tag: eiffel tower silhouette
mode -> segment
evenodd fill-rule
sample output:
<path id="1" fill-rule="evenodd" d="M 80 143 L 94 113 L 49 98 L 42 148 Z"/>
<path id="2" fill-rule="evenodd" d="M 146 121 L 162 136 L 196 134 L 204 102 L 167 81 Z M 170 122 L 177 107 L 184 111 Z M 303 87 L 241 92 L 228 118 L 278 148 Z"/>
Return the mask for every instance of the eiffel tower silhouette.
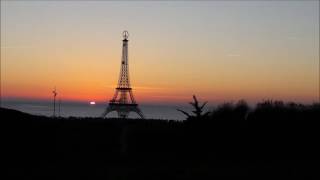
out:
<path id="1" fill-rule="evenodd" d="M 110 101 L 108 106 L 102 116 L 103 118 L 107 116 L 107 114 L 113 111 L 117 111 L 119 119 L 120 118 L 127 118 L 130 112 L 134 112 L 138 114 L 140 117 L 144 119 L 144 116 L 134 98 L 129 78 L 128 56 L 128 39 L 129 35 L 128 31 L 124 31 L 122 35 L 123 35 L 122 57 L 121 62 L 121 67 L 120 74 L 117 87 L 115 91 L 115 93 L 113 97 Z"/>

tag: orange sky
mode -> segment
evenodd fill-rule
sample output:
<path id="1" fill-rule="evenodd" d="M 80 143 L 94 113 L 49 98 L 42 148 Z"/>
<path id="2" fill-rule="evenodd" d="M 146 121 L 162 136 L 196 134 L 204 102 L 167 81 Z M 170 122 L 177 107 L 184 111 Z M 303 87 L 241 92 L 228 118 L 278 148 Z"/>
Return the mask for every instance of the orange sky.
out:
<path id="1" fill-rule="evenodd" d="M 287 3 L 267 2 L 224 3 L 220 2 L 184 3 L 177 2 L 169 3 L 150 3 L 146 2 L 134 3 L 100 2 L 91 3 L 83 2 L 17 2 L 1 1 L 1 85 L 2 97 L 10 97 L 50 99 L 52 89 L 56 86 L 60 98 L 65 100 L 104 101 L 112 98 L 119 74 L 121 53 L 121 34 L 123 30 L 129 30 L 129 58 L 131 82 L 137 102 L 185 102 L 191 99 L 192 94 L 196 94 L 204 99 L 215 102 L 220 102 L 243 99 L 254 102 L 266 99 L 281 99 L 286 101 L 313 102 L 318 100 L 319 34 L 319 8 L 313 2 L 305 3 L 299 2 Z"/>

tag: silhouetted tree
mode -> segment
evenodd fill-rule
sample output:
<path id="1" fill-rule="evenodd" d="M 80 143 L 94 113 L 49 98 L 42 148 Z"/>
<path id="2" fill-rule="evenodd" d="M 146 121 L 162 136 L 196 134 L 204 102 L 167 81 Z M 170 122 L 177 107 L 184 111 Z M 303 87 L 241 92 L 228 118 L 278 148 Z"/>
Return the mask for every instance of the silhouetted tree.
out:
<path id="1" fill-rule="evenodd" d="M 181 112 L 187 116 L 187 120 L 198 119 L 203 119 L 207 118 L 210 112 L 205 112 L 205 114 L 203 110 L 204 108 L 207 103 L 208 102 L 205 102 L 201 105 L 199 105 L 199 101 L 197 99 L 195 95 L 193 95 L 193 98 L 194 102 L 189 102 L 189 104 L 191 104 L 194 109 L 192 112 L 194 114 L 190 114 L 182 110 L 178 109 L 176 109 L 180 112 Z"/>

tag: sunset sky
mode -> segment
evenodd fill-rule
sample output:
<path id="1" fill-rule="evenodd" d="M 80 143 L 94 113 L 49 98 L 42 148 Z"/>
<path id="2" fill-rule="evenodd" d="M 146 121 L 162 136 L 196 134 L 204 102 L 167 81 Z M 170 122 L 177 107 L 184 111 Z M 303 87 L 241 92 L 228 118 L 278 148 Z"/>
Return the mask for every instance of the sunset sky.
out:
<path id="1" fill-rule="evenodd" d="M 122 30 L 129 31 L 129 60 L 131 81 L 137 101 L 142 103 L 179 102 L 190 101 L 193 94 L 212 102 L 221 102 L 245 99 L 253 103 L 265 99 L 277 99 L 307 103 L 318 101 L 319 80 L 319 1 L 204 1 L 200 2 L 190 1 L 175 1 L 153 2 L 141 1 L 127 2 L 105 1 L 1 1 L 1 92 L 2 98 L 50 99 L 55 85 L 61 98 L 67 100 L 92 101 L 105 101 L 112 98 L 119 76 L 122 43 Z"/>

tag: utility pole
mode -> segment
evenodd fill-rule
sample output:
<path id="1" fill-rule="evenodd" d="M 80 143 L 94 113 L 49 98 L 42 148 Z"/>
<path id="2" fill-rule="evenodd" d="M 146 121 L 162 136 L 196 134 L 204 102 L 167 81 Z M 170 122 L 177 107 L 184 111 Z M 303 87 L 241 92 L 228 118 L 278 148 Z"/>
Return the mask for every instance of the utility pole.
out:
<path id="1" fill-rule="evenodd" d="M 55 87 L 53 91 L 52 90 L 53 96 L 53 117 L 55 117 L 55 113 L 56 109 L 55 110 L 56 106 L 55 108 L 56 104 L 56 100 L 57 92 Z"/>
<path id="2" fill-rule="evenodd" d="M 58 110 L 58 117 L 61 117 L 60 110 L 61 103 L 61 99 L 59 97 Z"/>

